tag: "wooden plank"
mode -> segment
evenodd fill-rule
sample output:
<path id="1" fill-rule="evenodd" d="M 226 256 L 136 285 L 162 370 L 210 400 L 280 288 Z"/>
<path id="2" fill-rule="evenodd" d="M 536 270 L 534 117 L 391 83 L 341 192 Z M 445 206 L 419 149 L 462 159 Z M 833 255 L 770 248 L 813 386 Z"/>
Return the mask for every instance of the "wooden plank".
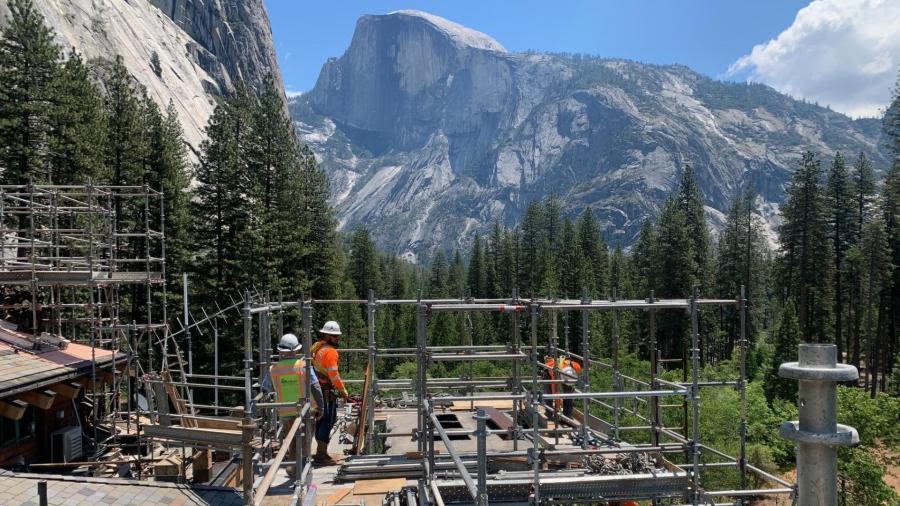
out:
<path id="1" fill-rule="evenodd" d="M 191 414 L 190 410 L 187 407 L 185 402 L 181 397 L 172 381 L 171 375 L 169 371 L 163 371 L 161 374 L 167 393 L 175 409 L 176 413 L 180 415 L 187 414 Z M 186 418 L 181 420 L 184 427 L 197 427 L 196 421 L 188 418 Z"/>
<path id="2" fill-rule="evenodd" d="M 372 494 L 358 495 L 354 494 L 351 501 L 346 502 L 349 504 L 361 504 L 367 506 L 375 506 L 384 504 L 384 501 L 386 494 L 380 493 L 378 494 Z"/>
<path id="3" fill-rule="evenodd" d="M 365 446 L 365 436 L 367 428 L 368 410 L 368 401 L 370 393 L 370 388 L 372 380 L 372 374 L 370 374 L 371 364 L 365 368 L 365 379 L 362 400 L 360 406 L 354 441 L 350 453 L 356 455 L 364 452 Z"/>
<path id="4" fill-rule="evenodd" d="M 508 430 L 514 426 L 513 420 L 503 412 L 493 407 L 482 408 L 491 421 L 496 425 L 499 430 Z"/>
<path id="5" fill-rule="evenodd" d="M 354 496 L 377 494 L 383 494 L 388 492 L 397 491 L 403 488 L 407 482 L 406 478 L 390 478 L 388 479 L 362 480 L 356 481 L 353 488 L 353 492 Z"/>
<path id="6" fill-rule="evenodd" d="M 332 506 L 336 504 L 346 497 L 352 490 L 352 488 L 349 487 L 345 488 L 341 488 L 337 489 L 328 496 L 326 498 L 325 502 L 325 506 Z"/>
<path id="7" fill-rule="evenodd" d="M 501 410 L 509 410 L 513 409 L 513 399 L 505 400 L 487 401 L 489 400 L 475 401 L 474 404 L 474 408 L 485 407 L 492 407 Z M 472 406 L 472 401 L 454 401 L 450 408 L 453 411 L 470 411 Z"/>
<path id="8" fill-rule="evenodd" d="M 304 421 L 299 418 L 295 418 L 287 434 L 282 442 L 281 447 L 271 463 L 268 471 L 257 489 L 254 505 L 259 506 L 262 502 L 267 493 L 269 488 L 277 473 L 283 460 L 294 441 L 297 431 Z"/>
<path id="9" fill-rule="evenodd" d="M 212 458 L 212 452 L 208 449 L 196 449 L 192 456 L 192 463 L 193 479 L 195 483 L 198 482 L 205 483 L 211 480 Z"/>
<path id="10" fill-rule="evenodd" d="M 196 428 L 207 429 L 232 430 L 240 430 L 239 424 L 241 423 L 241 419 L 222 418 L 218 419 L 212 418 L 190 418 L 195 424 Z M 190 417 L 186 415 L 181 417 L 184 420 Z"/>
<path id="11" fill-rule="evenodd" d="M 40 391 L 30 391 L 19 394 L 17 398 L 25 402 L 42 410 L 47 410 L 52 406 L 56 396 L 55 390 L 42 390 Z"/>
<path id="12" fill-rule="evenodd" d="M 78 395 L 81 389 L 81 385 L 75 382 L 63 382 L 52 385 L 48 388 L 54 392 L 59 396 L 68 399 L 75 399 Z"/>
<path id="13" fill-rule="evenodd" d="M 18 420 L 22 418 L 28 405 L 26 402 L 18 399 L 0 399 L 0 416 L 2 416 L 14 420 Z"/>

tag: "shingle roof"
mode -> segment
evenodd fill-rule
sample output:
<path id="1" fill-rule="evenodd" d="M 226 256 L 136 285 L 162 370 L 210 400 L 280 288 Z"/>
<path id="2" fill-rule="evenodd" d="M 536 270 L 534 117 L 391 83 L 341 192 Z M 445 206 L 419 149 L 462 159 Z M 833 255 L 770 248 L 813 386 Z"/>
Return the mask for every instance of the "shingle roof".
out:
<path id="1" fill-rule="evenodd" d="M 27 350 L 5 342 L 0 342 L 0 398 L 35 389 L 54 383 L 71 379 L 91 372 L 92 357 L 96 362 L 98 367 L 109 366 L 113 360 L 113 351 L 96 348 L 93 353 L 90 346 L 70 342 L 65 350 L 57 350 L 38 352 Z M 0 333 L 8 333 L 13 337 L 21 337 L 19 333 L 0 327 Z M 120 352 L 115 357 L 116 362 L 124 360 L 126 355 Z"/>

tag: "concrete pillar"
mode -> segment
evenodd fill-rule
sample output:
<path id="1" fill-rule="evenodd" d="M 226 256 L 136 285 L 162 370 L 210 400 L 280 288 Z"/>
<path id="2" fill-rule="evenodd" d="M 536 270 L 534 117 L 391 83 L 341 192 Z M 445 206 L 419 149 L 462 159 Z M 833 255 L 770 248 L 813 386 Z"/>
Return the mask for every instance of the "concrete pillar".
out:
<path id="1" fill-rule="evenodd" d="M 837 400 L 836 383 L 858 379 L 858 370 L 850 365 L 837 363 L 836 345 L 830 344 L 801 344 L 799 348 L 799 361 L 782 364 L 779 369 L 779 376 L 799 380 L 799 421 L 784 422 L 780 429 L 781 436 L 797 442 L 797 506 L 837 506 L 837 446 L 858 444 L 858 434 L 852 427 L 836 424 Z"/>

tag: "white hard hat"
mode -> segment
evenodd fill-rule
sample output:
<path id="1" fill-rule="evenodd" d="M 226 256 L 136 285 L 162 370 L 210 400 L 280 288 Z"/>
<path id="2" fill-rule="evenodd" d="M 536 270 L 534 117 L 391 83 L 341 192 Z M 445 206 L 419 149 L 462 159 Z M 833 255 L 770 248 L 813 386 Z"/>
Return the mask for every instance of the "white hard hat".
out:
<path id="1" fill-rule="evenodd" d="M 283 335 L 277 347 L 278 351 L 283 352 L 288 352 L 297 351 L 301 350 L 302 346 L 297 336 L 291 333 Z"/>
<path id="2" fill-rule="evenodd" d="M 329 321 L 324 324 L 322 328 L 319 332 L 323 334 L 337 335 L 341 335 L 340 327 L 338 323 L 334 321 Z"/>

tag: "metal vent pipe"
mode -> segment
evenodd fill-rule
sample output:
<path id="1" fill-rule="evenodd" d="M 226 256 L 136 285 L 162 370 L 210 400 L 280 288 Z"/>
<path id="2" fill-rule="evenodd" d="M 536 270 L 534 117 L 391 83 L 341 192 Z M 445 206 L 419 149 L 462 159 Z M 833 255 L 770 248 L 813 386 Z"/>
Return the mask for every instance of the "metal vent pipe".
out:
<path id="1" fill-rule="evenodd" d="M 799 362 L 782 363 L 778 371 L 781 377 L 799 380 L 799 421 L 786 421 L 780 427 L 781 437 L 797 442 L 797 506 L 837 506 L 837 446 L 859 444 L 858 432 L 853 427 L 837 424 L 837 383 L 856 380 L 858 376 L 858 370 L 850 365 L 837 363 L 836 345 L 831 344 L 800 344 L 799 349 Z"/>

